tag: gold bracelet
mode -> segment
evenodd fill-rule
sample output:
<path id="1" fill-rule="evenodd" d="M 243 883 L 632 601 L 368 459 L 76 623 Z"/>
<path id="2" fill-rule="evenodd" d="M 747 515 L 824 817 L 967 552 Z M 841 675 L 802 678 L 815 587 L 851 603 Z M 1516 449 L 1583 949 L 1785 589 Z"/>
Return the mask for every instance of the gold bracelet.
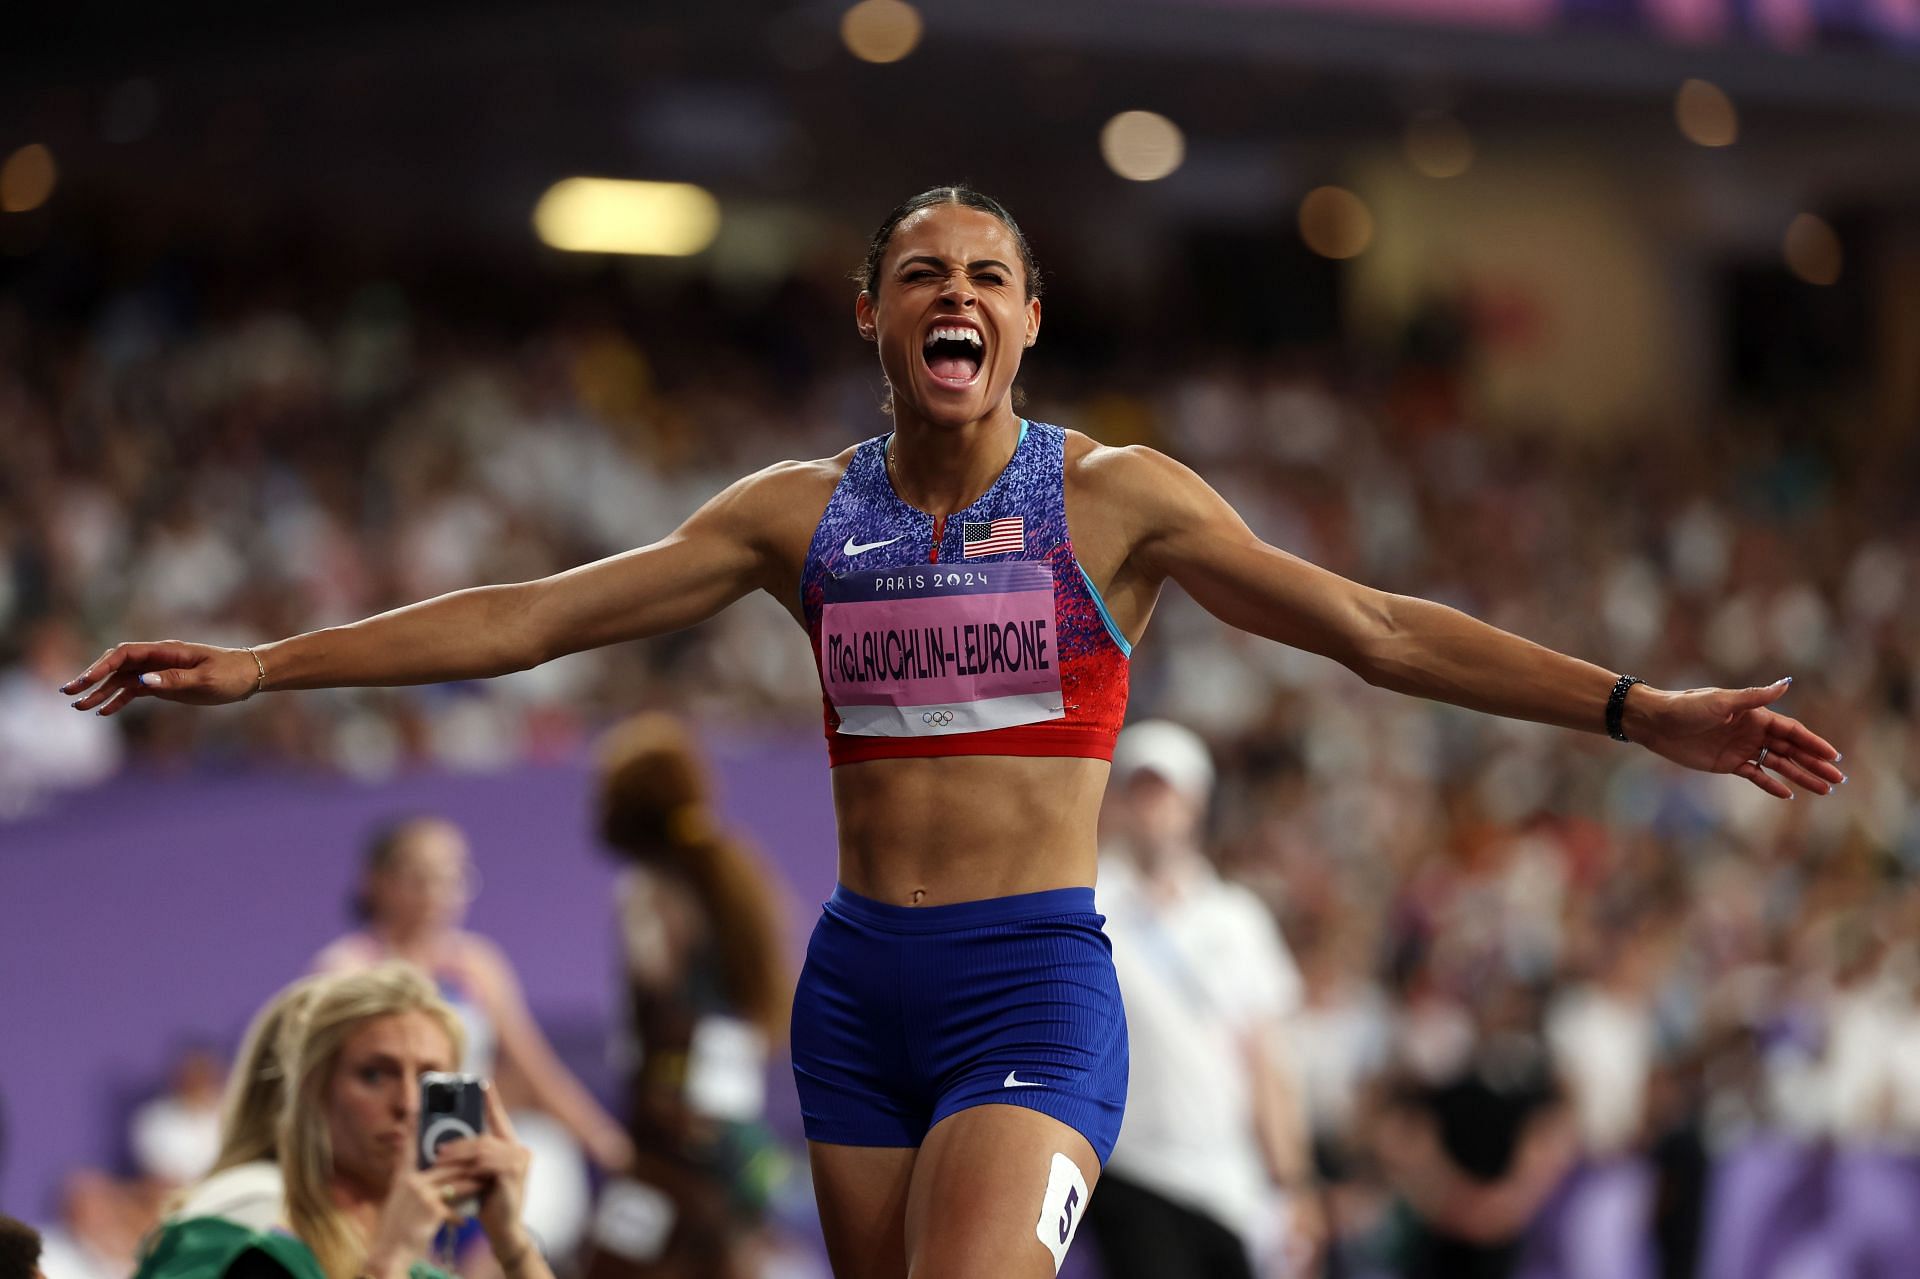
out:
<path id="1" fill-rule="evenodd" d="M 244 649 L 255 662 L 258 673 L 255 688 L 245 695 L 241 700 L 247 700 L 263 690 L 265 677 L 264 664 L 252 645 L 244 646 Z"/>

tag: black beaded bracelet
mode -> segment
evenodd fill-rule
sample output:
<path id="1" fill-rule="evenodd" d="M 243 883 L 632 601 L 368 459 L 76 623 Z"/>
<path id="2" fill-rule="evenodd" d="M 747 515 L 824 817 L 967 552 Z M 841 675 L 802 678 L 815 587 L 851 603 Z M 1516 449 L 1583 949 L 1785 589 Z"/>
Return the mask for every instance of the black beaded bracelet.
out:
<path id="1" fill-rule="evenodd" d="M 1605 710 L 1605 724 L 1608 734 L 1614 739 L 1621 742 L 1630 742 L 1622 727 L 1625 700 L 1628 691 L 1633 685 L 1645 682 L 1639 678 L 1629 675 L 1621 675 L 1615 684 L 1608 699 Z"/>

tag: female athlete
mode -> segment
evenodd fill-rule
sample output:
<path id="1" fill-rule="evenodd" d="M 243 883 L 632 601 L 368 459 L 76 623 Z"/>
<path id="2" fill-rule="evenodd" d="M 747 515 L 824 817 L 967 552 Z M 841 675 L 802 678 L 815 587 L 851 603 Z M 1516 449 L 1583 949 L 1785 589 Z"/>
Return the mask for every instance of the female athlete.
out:
<path id="1" fill-rule="evenodd" d="M 1525 641 L 1444 606 L 1363 587 L 1263 543 L 1197 474 L 1147 447 L 1113 448 L 1017 414 L 1012 383 L 1042 324 L 1039 283 L 1025 238 L 1000 204 L 951 186 L 919 195 L 894 211 L 873 237 L 854 313 L 890 384 L 894 430 L 826 460 L 781 463 L 734 483 L 660 542 L 541 580 L 463 590 L 361 621 L 244 650 L 175 642 L 118 644 L 67 686 L 78 709 L 115 715 L 141 697 L 215 705 L 266 691 L 482 678 L 520 670 L 573 651 L 690 627 L 755 589 L 767 591 L 806 629 L 819 659 L 837 820 L 839 884 L 818 922 L 796 998 L 793 1053 L 827 1247 L 841 1279 L 1049 1276 L 1057 1271 L 1117 1130 L 1125 1091 L 1126 1039 L 1112 965 L 1093 905 L 1096 816 L 1126 698 L 1128 658 L 1169 578 L 1225 623 L 1338 660 L 1373 685 L 1505 716 L 1620 735 L 1688 768 L 1736 775 L 1773 796 L 1828 792 L 1843 780 L 1831 745 L 1770 706 L 1789 686 L 1665 692 Z"/>

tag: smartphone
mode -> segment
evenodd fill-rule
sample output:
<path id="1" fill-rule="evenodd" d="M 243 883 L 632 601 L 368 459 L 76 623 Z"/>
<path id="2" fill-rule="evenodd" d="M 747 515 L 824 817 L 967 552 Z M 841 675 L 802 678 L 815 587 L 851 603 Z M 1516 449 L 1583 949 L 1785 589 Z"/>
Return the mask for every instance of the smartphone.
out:
<path id="1" fill-rule="evenodd" d="M 484 1132 L 484 1082 L 477 1074 L 426 1072 L 420 1076 L 421 1101 L 418 1132 L 419 1168 L 424 1170 L 436 1164 L 440 1147 L 449 1142 L 472 1138 Z"/>

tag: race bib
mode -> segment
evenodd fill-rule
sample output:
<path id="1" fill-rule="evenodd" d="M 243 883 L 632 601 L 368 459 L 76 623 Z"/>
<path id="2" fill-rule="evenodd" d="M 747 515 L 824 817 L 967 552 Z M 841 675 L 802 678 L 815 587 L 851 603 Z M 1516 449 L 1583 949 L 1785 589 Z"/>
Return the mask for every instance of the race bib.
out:
<path id="1" fill-rule="evenodd" d="M 862 736 L 920 736 L 975 732 L 1063 718 L 1052 566 L 1040 561 L 1004 561 L 970 568 L 918 564 L 844 574 L 827 580 L 821 614 L 820 655 L 823 687 L 838 716 L 840 734 Z"/>

